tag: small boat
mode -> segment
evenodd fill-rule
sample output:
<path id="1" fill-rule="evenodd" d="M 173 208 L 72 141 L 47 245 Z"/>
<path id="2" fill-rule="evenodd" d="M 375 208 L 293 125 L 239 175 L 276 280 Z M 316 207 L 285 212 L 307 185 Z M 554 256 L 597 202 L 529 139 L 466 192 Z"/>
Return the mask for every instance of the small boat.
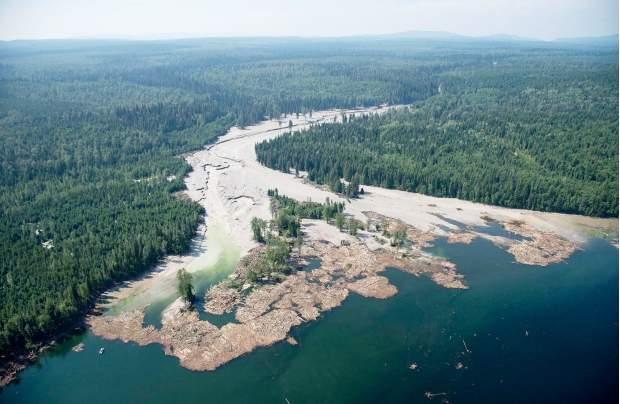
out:
<path id="1" fill-rule="evenodd" d="M 100 356 L 101 355 L 104 353 L 105 349 L 106 348 L 101 347 L 98 352 Z"/>

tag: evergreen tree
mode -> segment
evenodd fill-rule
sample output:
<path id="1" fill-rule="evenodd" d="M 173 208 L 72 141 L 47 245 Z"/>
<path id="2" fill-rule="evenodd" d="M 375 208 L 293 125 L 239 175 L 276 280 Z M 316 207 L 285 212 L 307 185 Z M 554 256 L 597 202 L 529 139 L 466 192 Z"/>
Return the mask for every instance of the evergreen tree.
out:
<path id="1" fill-rule="evenodd" d="M 195 297 L 194 292 L 194 288 L 192 284 L 192 275 L 184 269 L 180 269 L 177 273 L 176 277 L 178 282 L 177 289 L 179 294 L 184 301 L 189 305 L 193 304 Z"/>

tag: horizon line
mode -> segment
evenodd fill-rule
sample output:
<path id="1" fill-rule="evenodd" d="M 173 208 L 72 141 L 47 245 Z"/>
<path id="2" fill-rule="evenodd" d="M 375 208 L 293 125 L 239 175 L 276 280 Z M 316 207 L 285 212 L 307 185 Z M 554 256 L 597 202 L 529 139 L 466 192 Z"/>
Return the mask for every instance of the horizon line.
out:
<path id="1" fill-rule="evenodd" d="M 525 36 L 500 32 L 486 35 L 473 35 L 461 34 L 448 31 L 414 30 L 409 31 L 402 31 L 382 33 L 364 33 L 344 35 L 291 35 L 281 34 L 250 35 L 232 34 L 172 33 L 162 33 L 127 35 L 122 34 L 118 35 L 109 34 L 97 35 L 81 35 L 58 37 L 18 38 L 0 39 L 0 42 L 54 41 L 106 40 L 127 41 L 156 41 L 198 39 L 321 39 L 344 39 L 370 37 L 386 37 L 402 35 L 409 35 L 413 36 L 417 34 L 428 35 L 427 37 L 422 36 L 414 39 L 446 40 L 459 38 L 464 39 L 507 39 L 517 41 L 527 41 L 552 42 L 565 40 L 596 39 L 612 37 L 619 37 L 620 33 L 616 32 L 600 35 L 574 36 L 565 36 L 549 39 Z"/>

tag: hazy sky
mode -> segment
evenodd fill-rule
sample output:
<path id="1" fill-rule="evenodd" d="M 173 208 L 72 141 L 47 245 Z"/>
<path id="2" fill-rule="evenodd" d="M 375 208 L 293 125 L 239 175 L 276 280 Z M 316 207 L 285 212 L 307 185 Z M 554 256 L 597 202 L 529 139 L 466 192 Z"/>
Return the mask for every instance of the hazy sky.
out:
<path id="1" fill-rule="evenodd" d="M 413 30 L 447 31 L 467 35 L 485 35 L 501 33 L 549 39 L 564 37 L 608 35 L 618 32 L 618 0 L 315 0 L 311 1 L 291 0 L 23 0 L 0 0 L 0 39 L 88 37 L 147 37 L 159 34 L 175 34 L 179 36 L 256 35 L 335 36 L 399 32 Z"/>

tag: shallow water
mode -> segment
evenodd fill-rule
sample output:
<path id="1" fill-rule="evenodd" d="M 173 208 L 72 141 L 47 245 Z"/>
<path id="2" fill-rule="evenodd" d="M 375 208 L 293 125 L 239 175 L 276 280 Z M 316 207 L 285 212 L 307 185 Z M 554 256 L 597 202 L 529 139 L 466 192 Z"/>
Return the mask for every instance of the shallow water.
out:
<path id="1" fill-rule="evenodd" d="M 451 259 L 465 276 L 470 290 L 452 290 L 441 288 L 425 277 L 416 278 L 391 268 L 386 274 L 399 289 L 398 295 L 386 300 L 368 299 L 352 294 L 342 306 L 294 330 L 293 335 L 300 343 L 296 347 L 284 342 L 256 351 L 213 372 L 192 372 L 180 367 L 176 358 L 164 356 L 160 346 L 139 347 L 117 341 L 105 341 L 88 333 L 65 342 L 22 373 L 20 383 L 11 385 L 0 394 L 0 402 L 47 403 L 89 403 L 258 402 L 291 403 L 428 402 L 425 392 L 437 394 L 430 403 L 445 400 L 456 403 L 514 402 L 545 403 L 617 402 L 618 378 L 618 250 L 602 240 L 594 240 L 567 262 L 544 268 L 515 264 L 511 255 L 480 238 L 469 245 L 449 244 L 440 239 L 429 252 Z M 70 352 L 70 347 L 83 341 L 87 348 L 81 353 Z M 97 355 L 97 349 L 106 347 L 105 355 Z M 413 371 L 408 368 L 414 361 L 419 368 Z M 465 368 L 455 369 L 459 361 Z"/>
<path id="2" fill-rule="evenodd" d="M 204 304 L 203 297 L 210 286 L 222 280 L 233 272 L 239 260 L 239 250 L 231 246 L 222 248 L 219 253 L 220 255 L 217 261 L 213 264 L 192 272 L 194 291 L 197 298 L 194 304 L 194 306 L 202 319 L 208 319 L 209 314 L 204 312 L 203 308 Z M 176 293 L 170 295 L 162 296 L 157 300 L 149 304 L 145 310 L 144 324 L 151 325 L 161 329 L 161 315 L 165 308 L 169 306 L 178 296 Z M 215 320 L 214 324 L 220 326 L 221 321 Z"/>
<path id="3" fill-rule="evenodd" d="M 499 222 L 493 221 L 489 221 L 483 225 L 467 225 L 457 220 L 451 219 L 439 214 L 434 214 L 444 221 L 462 230 L 468 230 L 492 236 L 502 237 L 510 240 L 521 241 L 530 239 L 519 234 L 508 231 Z M 438 225 L 438 227 L 447 232 L 451 231 L 450 227 Z"/>
<path id="4" fill-rule="evenodd" d="M 208 260 L 195 260 L 188 269 L 192 275 L 192 282 L 197 299 L 195 306 L 201 317 L 205 316 L 202 299 L 209 286 L 225 278 L 234 271 L 240 257 L 240 252 L 237 246 L 227 238 L 219 226 L 212 226 L 209 230 L 209 241 L 208 248 L 204 251 L 197 252 L 197 254 L 210 254 L 215 257 L 212 262 Z M 108 309 L 108 314 L 117 314 L 124 311 L 145 307 L 144 325 L 152 325 L 157 328 L 161 328 L 161 314 L 178 296 L 175 285 L 169 283 L 170 279 L 162 278 L 152 287 L 159 291 L 155 293 L 146 293 L 130 296 L 117 302 Z M 177 281 L 172 278 L 173 283 Z"/>

